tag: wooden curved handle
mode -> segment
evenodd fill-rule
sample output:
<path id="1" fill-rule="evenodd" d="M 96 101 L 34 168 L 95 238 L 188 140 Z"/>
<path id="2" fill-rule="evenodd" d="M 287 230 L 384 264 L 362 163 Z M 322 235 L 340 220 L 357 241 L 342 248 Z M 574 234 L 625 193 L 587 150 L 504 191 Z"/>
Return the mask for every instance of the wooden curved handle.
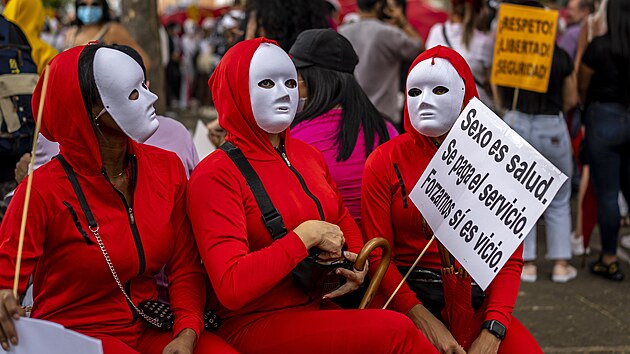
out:
<path id="1" fill-rule="evenodd" d="M 378 289 L 390 263 L 391 255 L 390 243 L 384 238 L 379 237 L 369 240 L 363 247 L 358 255 L 354 266 L 357 270 L 362 271 L 366 264 L 369 255 L 375 248 L 381 248 L 383 253 L 381 261 L 377 270 L 373 277 L 363 298 L 358 309 L 364 309 L 369 306 Z"/>

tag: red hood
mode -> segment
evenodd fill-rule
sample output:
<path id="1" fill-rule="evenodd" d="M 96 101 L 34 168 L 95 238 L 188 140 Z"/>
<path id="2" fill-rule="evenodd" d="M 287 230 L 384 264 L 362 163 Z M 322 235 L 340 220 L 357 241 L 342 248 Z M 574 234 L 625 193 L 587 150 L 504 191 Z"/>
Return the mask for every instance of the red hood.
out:
<path id="1" fill-rule="evenodd" d="M 240 42 L 227 51 L 208 82 L 218 114 L 219 123 L 227 132 L 226 140 L 238 146 L 248 158 L 263 160 L 279 158 L 278 153 L 274 150 L 267 133 L 260 128 L 255 121 L 251 105 L 249 90 L 249 75 L 250 63 L 255 52 L 262 42 L 277 45 L 275 41 L 260 37 L 255 39 Z M 289 128 L 279 134 L 288 150 L 289 136 Z"/>
<path id="2" fill-rule="evenodd" d="M 49 71 L 49 78 L 47 92 L 44 103 L 41 127 L 41 132 L 47 139 L 60 143 L 60 151 L 77 172 L 84 174 L 99 174 L 102 166 L 102 161 L 97 137 L 87 115 L 80 87 L 78 75 L 78 67 L 79 57 L 85 46 L 78 46 L 70 49 L 59 54 L 51 60 L 46 70 Z M 32 100 L 33 113 L 37 114 L 41 95 L 44 75 L 42 74 L 34 92 Z"/>
<path id="3" fill-rule="evenodd" d="M 466 106 L 473 97 L 479 97 L 477 91 L 473 76 L 469 67 L 464 58 L 458 53 L 452 49 L 444 46 L 438 45 L 421 53 L 414 61 L 411 66 L 408 73 L 419 63 L 429 58 L 442 58 L 448 60 L 456 70 L 465 83 L 465 92 L 463 106 Z M 404 125 L 405 131 L 411 134 L 416 139 L 426 139 L 423 135 L 416 131 L 411 124 L 406 103 L 405 101 L 404 114 Z"/>

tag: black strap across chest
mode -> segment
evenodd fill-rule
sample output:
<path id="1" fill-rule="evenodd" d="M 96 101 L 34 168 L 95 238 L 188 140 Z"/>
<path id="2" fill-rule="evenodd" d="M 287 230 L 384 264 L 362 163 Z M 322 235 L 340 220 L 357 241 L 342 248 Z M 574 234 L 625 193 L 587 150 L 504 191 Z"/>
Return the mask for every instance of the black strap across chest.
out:
<path id="1" fill-rule="evenodd" d="M 59 154 L 54 157 L 58 160 L 64 169 L 69 179 L 75 193 L 79 201 L 81 207 L 87 219 L 90 229 L 95 229 L 99 227 L 88 204 L 85 196 L 81 188 L 75 173 L 72 168 L 61 154 Z"/>
<path id="2" fill-rule="evenodd" d="M 283 221 L 282 217 L 271 201 L 259 177 L 247 159 L 239 148 L 229 142 L 224 142 L 219 148 L 224 151 L 237 167 L 245 179 L 255 198 L 261 212 L 263 221 L 266 227 L 274 240 L 281 238 L 288 233 Z"/>

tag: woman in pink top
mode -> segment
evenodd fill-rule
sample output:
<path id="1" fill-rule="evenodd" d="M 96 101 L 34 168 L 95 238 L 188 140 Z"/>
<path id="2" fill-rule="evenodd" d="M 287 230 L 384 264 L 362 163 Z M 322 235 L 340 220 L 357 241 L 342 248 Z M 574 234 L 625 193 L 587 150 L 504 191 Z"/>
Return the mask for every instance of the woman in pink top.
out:
<path id="1" fill-rule="evenodd" d="M 379 145 L 398 134 L 394 127 L 373 105 L 357 83 L 353 75 L 354 68 L 358 62 L 358 57 L 349 41 L 332 29 L 316 29 L 304 31 L 300 34 L 289 52 L 298 71 L 298 80 L 301 112 L 297 114 L 291 129 L 291 136 L 312 145 L 322 152 L 345 205 L 357 223 L 361 226 L 360 205 L 362 172 L 368 155 Z"/>

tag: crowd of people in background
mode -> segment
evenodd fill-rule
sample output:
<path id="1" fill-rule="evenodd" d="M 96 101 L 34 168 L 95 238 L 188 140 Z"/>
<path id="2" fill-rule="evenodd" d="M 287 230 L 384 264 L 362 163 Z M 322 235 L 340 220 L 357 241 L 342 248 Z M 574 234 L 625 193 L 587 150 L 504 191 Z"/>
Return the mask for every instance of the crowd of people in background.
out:
<path id="1" fill-rule="evenodd" d="M 404 2 L 388 1 L 357 1 L 355 13 L 348 13 L 339 21 L 340 4 L 336 1 L 311 2 L 286 6 L 281 2 L 249 1 L 248 6 L 227 13 L 227 22 L 240 29 L 226 35 L 224 27 L 215 26 L 224 37 L 213 37 L 226 44 L 214 47 L 228 48 L 239 34 L 245 39 L 262 35 L 276 39 L 286 51 L 290 48 L 298 33 L 307 28 L 333 28 L 349 40 L 358 55 L 358 64 L 352 73 L 374 106 L 401 132 L 402 126 L 401 72 L 405 73 L 411 60 L 426 48 L 443 45 L 454 49 L 464 57 L 471 68 L 481 101 L 496 112 L 571 179 L 563 188 L 545 214 L 547 241 L 547 259 L 554 261 L 553 280 L 559 282 L 569 281 L 577 277 L 577 269 L 567 262 L 574 256 L 589 252 L 588 243 L 598 219 L 607 220 L 618 214 L 601 235 L 612 244 L 605 249 L 602 264 L 606 266 L 592 265 L 592 270 L 597 274 L 616 279 L 623 277 L 614 256 L 619 227 L 630 226 L 630 219 L 623 192 L 629 182 L 624 168 L 628 158 L 623 152 L 599 171 L 619 166 L 619 183 L 605 183 L 606 187 L 617 185 L 611 191 L 596 193 L 591 176 L 588 147 L 598 145 L 588 143 L 586 107 L 595 99 L 586 97 L 590 86 L 583 75 L 578 75 L 584 53 L 592 39 L 598 36 L 612 35 L 606 26 L 608 14 L 606 0 L 570 0 L 560 10 L 559 27 L 548 91 L 545 95 L 522 91 L 516 107 L 510 106 L 513 101 L 513 89 L 495 86 L 490 83 L 498 2 L 451 0 L 448 7 L 448 19 L 431 27 L 426 38 L 422 38 L 406 17 Z M 522 281 L 535 281 L 538 275 L 536 265 L 536 233 L 534 229 L 525 242 L 525 264 Z M 223 131 L 215 120 L 208 126 L 215 142 L 220 142 Z M 571 220 L 570 197 L 574 191 L 578 196 L 575 224 Z M 610 206 L 608 210 L 599 208 L 605 201 L 597 199 L 608 193 L 616 193 L 616 197 L 606 197 Z M 619 101 L 625 101 L 625 86 L 621 85 L 615 91 Z M 622 245 L 630 246 L 630 236 L 620 239 Z M 214 63 L 218 62 L 221 54 L 217 50 Z M 240 26 L 232 20 L 240 15 Z M 623 143 L 612 150 L 623 150 Z M 515 0 L 510 3 L 529 4 Z M 605 268 L 608 274 L 597 271 Z"/>
<path id="2" fill-rule="evenodd" d="M 630 223 L 626 201 L 630 198 L 630 4 L 629 0 L 568 0 L 562 7 L 546 93 L 497 86 L 491 82 L 498 0 L 449 0 L 444 21 L 431 21 L 431 29 L 421 34 L 407 14 L 406 0 L 357 0 L 352 12 L 346 14 L 338 0 L 239 0 L 218 15 L 160 24 L 161 57 L 150 57 L 103 0 L 76 0 L 71 22 L 45 17 L 41 0 L 9 0 L 3 16 L 19 28 L 30 49 L 36 75 L 48 67 L 53 95 L 43 106 L 43 124 L 35 159 L 33 210 L 18 291 L 34 295 L 19 300 L 35 302 L 33 315 L 101 339 L 106 353 L 163 352 L 239 351 L 309 351 L 325 336 L 324 352 L 347 347 L 383 352 L 514 353 L 542 352 L 528 330 L 512 314 L 520 282 L 536 282 L 539 277 L 536 226 L 530 232 L 485 292 L 461 269 L 458 275 L 469 293 L 466 305 L 449 312 L 451 302 L 461 301 L 446 293 L 428 295 L 422 281 L 441 279 L 449 251 L 435 243 L 397 295 L 394 289 L 433 234 L 420 211 L 412 207 L 408 195 L 466 104 L 477 97 L 568 178 L 543 214 L 551 281 L 564 284 L 579 277 L 573 256 L 586 256 L 594 227 L 599 224 L 601 253 L 589 266 L 590 273 L 612 281 L 623 281 L 624 273 L 617 257 L 619 244 L 630 249 L 630 236 L 619 235 Z M 309 262 L 355 261 L 365 241 L 382 236 L 392 245 L 392 258 L 373 306 L 392 300 L 391 311 L 346 309 L 354 300 L 330 300 L 360 289 L 369 269 L 335 268 L 337 277 L 345 278 L 330 292 L 306 291 L 297 272 Z M 0 315 L 19 316 L 10 288 L 23 200 L 31 150 L 2 150 L 0 233 Z M 200 162 L 187 129 L 174 119 L 155 114 L 148 72 L 163 69 L 167 112 L 187 111 L 208 122 L 208 137 L 217 150 Z M 136 320 L 148 310 L 137 308 L 133 301 L 155 300 L 170 303 L 176 318 L 168 336 Z M 204 332 L 204 302 L 228 321 L 215 333 Z M 86 287 L 65 288 L 65 278 L 111 283 L 112 274 L 117 283 L 90 293 Z M 29 135 L 17 136 L 3 108 L 0 139 L 32 139 Z M 16 345 L 14 327 L 0 324 L 0 345 Z M 42 78 L 32 81 L 33 113 L 42 94 Z M 502 1 L 534 8 L 559 5 L 529 0 Z M 70 262 L 81 262 L 95 268 L 94 274 L 77 273 Z M 383 254 L 370 256 L 369 275 L 376 274 Z M 430 124 L 420 118 L 426 108 L 439 118 Z M 86 316 L 81 306 L 97 306 L 100 314 Z M 41 273 L 38 261 L 50 263 L 52 275 Z M 113 299 L 108 292 L 119 287 L 125 297 Z M 110 235 L 124 229 L 124 243 Z M 292 333 L 284 342 L 273 336 Z M 380 340 L 372 332 L 391 333 Z M 74 249 L 72 261 L 62 256 Z M 328 323 L 314 331 L 312 323 Z M 127 325 L 130 307 L 133 326 Z"/>

